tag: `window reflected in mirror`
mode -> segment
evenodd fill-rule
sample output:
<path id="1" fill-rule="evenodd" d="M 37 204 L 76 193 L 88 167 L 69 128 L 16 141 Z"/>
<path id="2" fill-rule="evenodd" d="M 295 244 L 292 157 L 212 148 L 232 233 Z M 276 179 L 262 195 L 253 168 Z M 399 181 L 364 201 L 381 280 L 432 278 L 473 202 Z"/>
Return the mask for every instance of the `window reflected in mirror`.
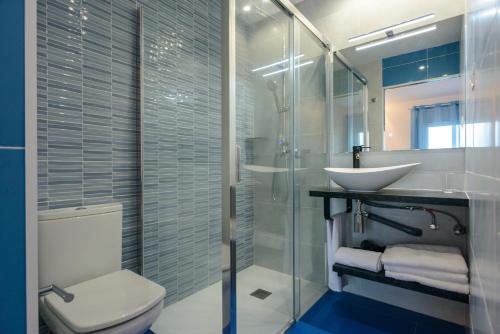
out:
<path id="1" fill-rule="evenodd" d="M 462 127 L 462 106 L 461 101 L 462 97 L 462 76 L 455 76 L 409 85 L 384 89 L 385 128 L 384 135 L 384 150 L 391 150 L 428 149 L 455 148 L 463 146 L 464 142 Z"/>

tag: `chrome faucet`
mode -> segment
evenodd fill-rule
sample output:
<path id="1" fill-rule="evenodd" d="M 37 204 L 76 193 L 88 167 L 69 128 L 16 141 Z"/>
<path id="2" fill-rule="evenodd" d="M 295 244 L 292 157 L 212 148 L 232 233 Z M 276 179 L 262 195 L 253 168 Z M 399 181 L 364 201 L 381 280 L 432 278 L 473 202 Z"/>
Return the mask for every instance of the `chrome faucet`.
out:
<path id="1" fill-rule="evenodd" d="M 71 302 L 74 298 L 74 294 L 70 293 L 59 287 L 53 284 L 47 287 L 39 289 L 39 295 L 43 295 L 53 291 L 54 293 L 60 297 L 67 303 Z"/>

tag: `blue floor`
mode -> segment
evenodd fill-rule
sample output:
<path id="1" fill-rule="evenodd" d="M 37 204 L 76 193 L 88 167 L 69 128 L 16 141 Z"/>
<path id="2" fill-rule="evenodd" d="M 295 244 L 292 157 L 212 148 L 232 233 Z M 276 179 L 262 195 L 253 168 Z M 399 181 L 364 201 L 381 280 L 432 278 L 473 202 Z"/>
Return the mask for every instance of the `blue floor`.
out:
<path id="1" fill-rule="evenodd" d="M 384 333 L 399 334 L 466 334 L 466 328 L 458 325 L 418 313 L 346 292 L 338 293 L 329 291 L 293 326 L 286 333 L 291 334 L 332 334 L 380 334 Z"/>

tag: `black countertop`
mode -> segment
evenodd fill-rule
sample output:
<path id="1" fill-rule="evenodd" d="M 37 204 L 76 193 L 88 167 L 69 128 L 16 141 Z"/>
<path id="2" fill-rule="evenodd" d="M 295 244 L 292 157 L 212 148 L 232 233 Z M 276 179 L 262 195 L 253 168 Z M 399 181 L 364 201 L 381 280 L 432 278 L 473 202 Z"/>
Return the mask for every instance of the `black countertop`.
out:
<path id="1" fill-rule="evenodd" d="M 314 197 L 322 197 L 326 199 L 336 198 L 360 200 L 392 202 L 406 203 L 427 204 L 467 207 L 469 206 L 469 202 L 468 198 L 464 192 L 444 193 L 440 191 L 416 190 L 392 189 L 385 189 L 375 192 L 355 192 L 347 191 L 341 188 L 316 187 L 310 189 L 309 194 Z"/>

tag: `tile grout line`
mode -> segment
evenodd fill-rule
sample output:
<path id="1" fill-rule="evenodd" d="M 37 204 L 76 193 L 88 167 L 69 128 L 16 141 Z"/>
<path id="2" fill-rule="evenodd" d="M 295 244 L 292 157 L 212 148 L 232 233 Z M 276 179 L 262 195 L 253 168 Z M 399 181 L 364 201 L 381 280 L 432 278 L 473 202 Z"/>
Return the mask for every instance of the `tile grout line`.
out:
<path id="1" fill-rule="evenodd" d="M 25 150 L 25 147 L 23 146 L 0 146 L 0 150 Z"/>

